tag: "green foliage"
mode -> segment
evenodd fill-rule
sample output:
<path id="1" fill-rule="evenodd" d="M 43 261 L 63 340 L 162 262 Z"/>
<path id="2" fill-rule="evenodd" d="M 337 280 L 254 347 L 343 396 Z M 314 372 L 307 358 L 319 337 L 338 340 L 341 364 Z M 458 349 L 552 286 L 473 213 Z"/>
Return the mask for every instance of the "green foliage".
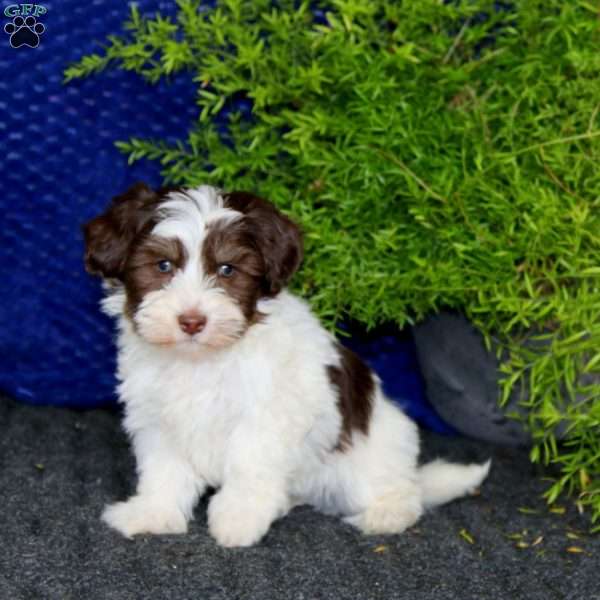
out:
<path id="1" fill-rule="evenodd" d="M 132 161 L 147 158 L 160 161 L 165 179 L 178 184 L 215 183 L 227 189 L 252 189 L 276 202 L 302 224 L 306 237 L 306 261 L 295 285 L 330 324 L 346 314 L 370 326 L 390 319 L 404 326 L 444 306 L 465 312 L 503 357 L 503 399 L 517 392 L 529 409 L 528 423 L 536 440 L 531 459 L 558 465 L 561 474 L 547 494 L 551 502 L 563 491 L 576 493 L 579 505 L 591 505 L 594 521 L 600 525 L 600 268 L 598 261 L 600 245 L 600 61 L 597 6 L 588 0 L 513 0 L 511 10 L 495 12 L 493 0 L 445 3 L 434 0 L 330 0 L 326 25 L 314 21 L 308 1 L 221 0 L 215 9 L 201 10 L 195 0 L 179 0 L 179 17 L 143 19 L 133 7 L 125 37 L 112 37 L 102 54 L 89 56 L 66 69 L 66 81 L 95 73 L 111 64 L 140 74 L 150 82 L 186 69 L 197 81 L 199 116 L 185 141 L 171 148 L 162 142 L 134 139 L 118 144 Z M 211 120 L 229 100 L 242 94 L 253 100 L 252 119 L 230 114 L 228 140 L 221 138 Z M 558 444 L 553 430 L 561 420 L 568 426 L 565 444 Z"/>

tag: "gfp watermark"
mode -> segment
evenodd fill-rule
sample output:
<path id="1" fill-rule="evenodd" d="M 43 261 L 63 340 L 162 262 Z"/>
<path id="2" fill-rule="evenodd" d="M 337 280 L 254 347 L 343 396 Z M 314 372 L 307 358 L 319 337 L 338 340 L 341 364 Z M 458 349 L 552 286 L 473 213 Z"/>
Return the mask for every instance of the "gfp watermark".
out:
<path id="1" fill-rule="evenodd" d="M 40 42 L 40 36 L 45 32 L 45 26 L 37 19 L 48 12 L 46 7 L 38 4 L 23 3 L 7 5 L 4 11 L 4 16 L 13 19 L 4 25 L 4 32 L 9 35 L 10 45 L 14 48 L 24 47 L 37 48 Z"/>

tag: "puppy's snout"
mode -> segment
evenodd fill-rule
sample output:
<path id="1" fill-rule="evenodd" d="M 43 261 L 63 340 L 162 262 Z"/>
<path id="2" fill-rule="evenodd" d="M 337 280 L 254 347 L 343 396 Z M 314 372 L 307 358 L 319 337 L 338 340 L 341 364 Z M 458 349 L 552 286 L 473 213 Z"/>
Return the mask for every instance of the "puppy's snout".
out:
<path id="1" fill-rule="evenodd" d="M 199 333 L 204 329 L 207 320 L 205 316 L 195 311 L 191 311 L 179 315 L 178 322 L 181 330 L 188 335 L 193 335 Z"/>

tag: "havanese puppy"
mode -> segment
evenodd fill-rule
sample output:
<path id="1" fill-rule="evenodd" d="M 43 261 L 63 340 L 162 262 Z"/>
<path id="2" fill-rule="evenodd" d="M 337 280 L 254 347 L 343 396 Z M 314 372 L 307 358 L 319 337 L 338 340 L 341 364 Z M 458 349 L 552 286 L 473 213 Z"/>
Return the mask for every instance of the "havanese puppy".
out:
<path id="1" fill-rule="evenodd" d="M 302 240 L 298 227 L 270 203 L 246 192 L 225 193 L 208 185 L 186 190 L 153 190 L 144 184 L 137 184 L 113 200 L 106 211 L 85 225 L 86 268 L 105 279 L 104 311 L 118 319 L 118 394 L 124 406 L 124 427 L 130 438 L 137 462 L 137 491 L 130 499 L 106 507 L 102 519 L 126 537 L 144 533 L 184 533 L 198 499 L 209 487 L 218 488 L 208 507 L 208 529 L 221 546 L 255 545 L 267 532 L 271 524 L 298 504 L 308 504 L 328 514 L 338 514 L 364 533 L 399 533 L 414 524 L 426 509 L 472 492 L 488 474 L 489 464 L 457 465 L 438 460 L 418 467 L 419 441 L 417 427 L 382 392 L 378 378 L 357 356 L 343 346 L 322 326 L 305 302 L 284 289 L 303 259 Z"/>

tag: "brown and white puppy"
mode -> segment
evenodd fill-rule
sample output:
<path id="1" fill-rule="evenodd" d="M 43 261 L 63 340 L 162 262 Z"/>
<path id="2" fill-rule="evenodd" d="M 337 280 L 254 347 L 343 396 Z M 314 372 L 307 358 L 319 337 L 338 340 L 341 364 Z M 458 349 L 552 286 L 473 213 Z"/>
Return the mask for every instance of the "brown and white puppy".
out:
<path id="1" fill-rule="evenodd" d="M 377 378 L 354 354 L 340 346 L 312 314 L 307 304 L 284 289 L 302 260 L 302 240 L 297 226 L 268 202 L 245 192 L 223 193 L 207 185 L 191 190 L 158 190 L 139 184 L 113 200 L 106 212 L 85 225 L 86 267 L 107 280 L 104 310 L 119 319 L 118 393 L 125 406 L 124 427 L 132 439 L 139 475 L 136 495 L 106 508 L 102 519 L 127 537 L 140 533 L 184 533 L 196 502 L 209 486 L 219 489 L 209 502 L 209 529 L 219 543 L 228 547 L 255 544 L 268 530 L 272 522 L 298 504 L 308 503 L 323 511 L 338 514 L 366 533 L 398 533 L 415 523 L 426 507 L 442 503 L 474 490 L 486 476 L 490 464 L 462 466 L 438 461 L 418 468 L 418 429 L 382 392 Z"/>

